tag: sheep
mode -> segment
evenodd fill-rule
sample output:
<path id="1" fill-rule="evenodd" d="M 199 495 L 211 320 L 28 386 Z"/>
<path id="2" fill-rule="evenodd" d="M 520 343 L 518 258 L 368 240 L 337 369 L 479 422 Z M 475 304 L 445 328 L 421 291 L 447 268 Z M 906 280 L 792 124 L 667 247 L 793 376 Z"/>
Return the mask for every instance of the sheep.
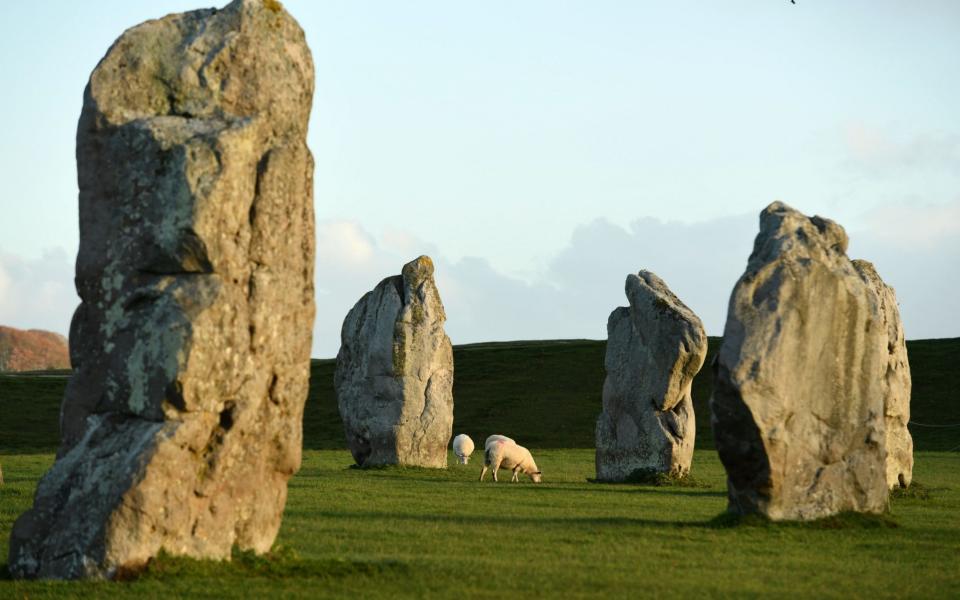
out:
<path id="1" fill-rule="evenodd" d="M 492 435 L 486 439 L 485 448 L 485 463 L 480 475 L 480 481 L 482 482 L 488 470 L 492 467 L 494 482 L 498 481 L 497 473 L 501 466 L 513 471 L 511 482 L 519 482 L 518 475 L 521 471 L 529 476 L 534 483 L 541 483 L 541 473 L 528 449 L 519 445 L 513 439 L 499 435 Z"/>
<path id="2" fill-rule="evenodd" d="M 468 464 L 470 457 L 474 450 L 475 446 L 473 441 L 467 434 L 458 434 L 453 441 L 453 450 L 460 464 Z"/>

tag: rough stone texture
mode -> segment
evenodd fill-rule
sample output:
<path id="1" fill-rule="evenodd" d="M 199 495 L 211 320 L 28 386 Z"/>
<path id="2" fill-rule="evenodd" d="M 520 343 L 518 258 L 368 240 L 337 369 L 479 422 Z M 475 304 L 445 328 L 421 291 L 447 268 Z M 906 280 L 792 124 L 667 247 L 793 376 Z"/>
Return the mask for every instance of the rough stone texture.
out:
<path id="1" fill-rule="evenodd" d="M 599 481 L 625 481 L 644 473 L 659 472 L 682 476 L 690 471 L 695 439 L 695 423 L 691 392 L 692 380 L 702 367 L 707 349 L 707 339 L 701 320 L 674 295 L 661 279 L 648 270 L 627 276 L 625 287 L 630 306 L 615 308 L 608 320 L 608 337 L 605 359 L 606 376 L 603 389 L 603 410 L 596 425 L 596 473 Z"/>
<path id="2" fill-rule="evenodd" d="M 343 324 L 334 382 L 340 414 L 344 424 L 347 443 L 357 464 L 363 467 L 394 464 L 441 468 L 447 465 L 447 447 L 452 434 L 453 414 L 453 359 L 451 343 L 444 331 L 445 312 L 433 278 L 434 267 L 430 257 L 422 256 L 403 266 L 402 275 L 387 278 L 360 299 L 348 314 Z"/>
<path id="3" fill-rule="evenodd" d="M 859 273 L 870 285 L 877 296 L 887 336 L 888 362 L 884 381 L 886 388 L 884 410 L 886 434 L 886 477 L 888 488 L 908 487 L 912 480 L 913 456 L 913 441 L 908 428 L 912 382 L 903 329 L 894 289 L 884 283 L 872 264 L 863 260 L 854 260 L 853 264 Z"/>
<path id="4" fill-rule="evenodd" d="M 75 280 L 82 301 L 71 325 L 71 357 L 76 370 L 68 385 L 61 413 L 61 445 L 56 463 L 39 484 L 33 508 L 18 519 L 11 535 L 9 569 L 15 577 L 113 576 L 118 569 L 135 568 L 162 550 L 175 555 L 228 558 L 233 546 L 265 553 L 274 542 L 285 502 L 287 480 L 301 465 L 302 412 L 307 392 L 313 316 L 313 248 L 312 160 L 305 139 L 313 89 L 313 63 L 301 29 L 276 1 L 237 0 L 224 8 L 193 11 L 143 23 L 123 33 L 96 67 L 86 88 L 77 139 L 81 239 Z"/>
<path id="5" fill-rule="evenodd" d="M 67 339 L 56 333 L 40 330 L 21 330 L 9 327 L 0 326 L 0 372 L 9 372 L 54 369 L 70 369 L 70 362 Z"/>
<path id="6" fill-rule="evenodd" d="M 716 446 L 728 475 L 729 510 L 740 513 L 758 512 L 772 519 L 811 520 L 844 511 L 882 512 L 887 505 L 884 403 L 889 356 L 887 328 L 877 295 L 846 256 L 847 235 L 837 223 L 818 217 L 809 218 L 780 202 L 769 205 L 760 215 L 760 229 L 745 272 L 732 291 L 722 345 L 715 363 L 715 384 L 710 406 Z"/>

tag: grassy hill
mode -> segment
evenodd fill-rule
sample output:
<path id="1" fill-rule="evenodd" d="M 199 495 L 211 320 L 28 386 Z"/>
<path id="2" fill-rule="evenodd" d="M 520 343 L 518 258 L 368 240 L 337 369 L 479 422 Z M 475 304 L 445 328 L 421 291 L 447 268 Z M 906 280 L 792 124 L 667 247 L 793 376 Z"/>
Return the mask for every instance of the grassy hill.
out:
<path id="1" fill-rule="evenodd" d="M 59 334 L 41 330 L 22 330 L 0 325 L 0 373 L 7 371 L 13 372 L 40 369 L 70 368 L 70 361 L 67 338 Z"/>
<path id="2" fill-rule="evenodd" d="M 593 448 L 594 424 L 600 409 L 605 341 L 555 340 L 472 344 L 455 346 L 455 433 L 465 432 L 478 441 L 495 432 L 515 437 L 531 448 Z M 912 420 L 922 425 L 910 426 L 917 450 L 960 450 L 960 427 L 943 427 L 960 422 L 960 371 L 954 363 L 960 352 L 960 338 L 908 341 L 908 349 L 913 377 Z M 57 421 L 65 379 L 47 376 L 0 376 L 0 452 L 38 452 L 54 450 L 58 442 Z M 304 444 L 307 449 L 341 449 L 345 446 L 333 388 L 334 360 L 314 360 L 312 366 L 311 386 L 304 419 Z M 693 394 L 698 428 L 697 449 L 712 449 L 708 404 L 713 376 L 709 367 L 720 338 L 710 338 L 706 365 L 694 382 Z"/>

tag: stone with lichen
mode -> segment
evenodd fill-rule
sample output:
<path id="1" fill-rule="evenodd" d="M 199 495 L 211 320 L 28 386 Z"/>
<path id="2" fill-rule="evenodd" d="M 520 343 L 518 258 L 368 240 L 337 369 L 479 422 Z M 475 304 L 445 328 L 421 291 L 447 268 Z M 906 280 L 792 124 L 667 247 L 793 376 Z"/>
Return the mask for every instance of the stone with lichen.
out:
<path id="1" fill-rule="evenodd" d="M 657 473 L 684 477 L 690 470 L 695 440 L 695 419 L 691 394 L 692 381 L 704 363 L 707 347 L 707 337 L 700 319 L 678 299 L 660 278 L 649 270 L 627 276 L 625 288 L 630 307 L 619 307 L 610 314 L 605 359 L 606 377 L 604 382 L 602 400 L 603 410 L 596 423 L 596 472 L 598 480 L 622 482 Z"/>
<path id="2" fill-rule="evenodd" d="M 360 299 L 349 312 L 343 324 L 334 382 L 339 410 L 344 426 L 347 444 L 357 465 L 365 467 L 394 464 L 440 468 L 447 465 L 447 446 L 452 435 L 453 413 L 453 360 L 451 343 L 444 331 L 445 313 L 433 276 L 434 267 L 430 257 L 422 256 L 403 266 L 401 275 L 386 278 Z"/>
<path id="3" fill-rule="evenodd" d="M 777 201 L 760 214 L 760 228 L 746 269 L 731 294 L 723 341 L 714 364 L 715 382 L 710 405 L 716 448 L 727 472 L 729 509 L 737 513 L 759 513 L 775 520 L 811 520 L 846 511 L 880 513 L 887 507 L 885 398 L 889 392 L 886 377 L 890 364 L 888 324 L 877 292 L 846 255 L 848 239 L 843 227 L 828 219 L 807 216 Z"/>
<path id="4" fill-rule="evenodd" d="M 77 134 L 80 230 L 75 284 L 82 301 L 71 322 L 70 351 L 74 368 L 61 409 L 61 443 L 55 464 L 39 483 L 33 507 L 16 521 L 11 534 L 9 570 L 16 577 L 108 577 L 140 566 L 160 552 L 204 558 L 229 559 L 233 547 L 260 552 L 269 550 L 279 529 L 289 479 L 301 462 L 301 419 L 308 386 L 312 323 L 314 246 L 311 155 L 305 142 L 315 72 L 301 27 L 273 0 L 236 0 L 223 9 L 199 10 L 152 20 L 125 31 L 89 77 Z"/>

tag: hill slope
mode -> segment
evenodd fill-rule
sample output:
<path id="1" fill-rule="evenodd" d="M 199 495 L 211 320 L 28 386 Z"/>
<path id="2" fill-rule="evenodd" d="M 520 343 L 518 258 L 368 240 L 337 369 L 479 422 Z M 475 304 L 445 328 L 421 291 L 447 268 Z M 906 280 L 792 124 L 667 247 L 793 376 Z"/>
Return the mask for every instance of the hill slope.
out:
<path id="1" fill-rule="evenodd" d="M 454 346 L 455 433 L 466 433 L 479 442 L 492 432 L 508 435 L 533 448 L 593 448 L 595 421 L 601 410 L 605 341 L 577 340 L 550 340 L 474 344 Z M 960 350 L 960 338 L 908 341 L 908 350 L 913 378 L 912 420 L 929 425 L 960 424 L 960 371 L 953 365 Z M 305 447 L 317 449 L 332 449 L 345 447 L 333 389 L 334 360 L 322 360 L 313 362 L 310 395 L 304 421 Z M 708 338 L 709 347 L 704 367 L 695 379 L 692 392 L 697 422 L 697 449 L 713 449 L 708 402 L 712 388 L 711 364 L 721 338 Z M 960 450 L 960 427 L 912 427 L 916 450 Z"/>
<path id="2" fill-rule="evenodd" d="M 605 341 L 567 340 L 472 344 L 455 346 L 455 433 L 465 432 L 478 441 L 495 432 L 511 435 L 533 448 L 593 448 L 594 424 L 600 409 Z M 960 352 L 960 338 L 907 342 L 913 376 L 912 421 L 923 425 L 911 425 L 916 450 L 960 450 L 960 414 L 960 370 L 954 365 Z M 15 376 L 0 376 L 0 452 L 52 451 L 57 445 L 58 413 L 66 378 Z M 309 449 L 342 449 L 345 445 L 333 390 L 334 360 L 317 360 L 312 363 L 311 389 L 304 416 L 304 446 Z M 693 395 L 698 427 L 697 448 L 713 449 L 707 403 L 710 393 L 712 376 L 709 366 L 720 340 L 711 337 L 705 366 L 694 382 Z"/>
<path id="3" fill-rule="evenodd" d="M 67 339 L 60 334 L 41 330 L 22 330 L 4 326 L 0 326 L 0 372 L 11 372 L 53 369 L 64 369 L 70 367 L 70 363 Z"/>

